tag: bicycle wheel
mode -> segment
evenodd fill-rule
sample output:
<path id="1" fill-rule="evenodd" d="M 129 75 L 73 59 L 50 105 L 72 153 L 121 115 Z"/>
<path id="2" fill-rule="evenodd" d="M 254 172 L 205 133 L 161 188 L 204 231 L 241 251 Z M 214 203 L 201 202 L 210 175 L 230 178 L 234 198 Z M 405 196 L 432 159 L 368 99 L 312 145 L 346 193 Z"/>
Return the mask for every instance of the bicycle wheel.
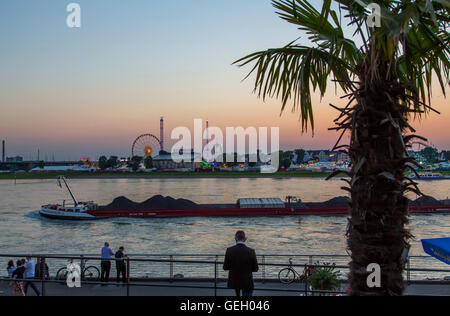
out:
<path id="1" fill-rule="evenodd" d="M 97 267 L 93 266 L 88 266 L 84 271 L 84 278 L 85 280 L 94 281 L 98 281 L 100 278 L 100 272 Z"/>
<path id="2" fill-rule="evenodd" d="M 58 271 L 56 274 L 56 280 L 67 280 L 67 276 L 68 274 L 67 268 L 64 267 L 59 270 Z"/>
<path id="3" fill-rule="evenodd" d="M 292 268 L 285 268 L 279 271 L 278 277 L 279 281 L 284 284 L 290 284 L 294 282 L 295 280 L 295 273 Z"/>

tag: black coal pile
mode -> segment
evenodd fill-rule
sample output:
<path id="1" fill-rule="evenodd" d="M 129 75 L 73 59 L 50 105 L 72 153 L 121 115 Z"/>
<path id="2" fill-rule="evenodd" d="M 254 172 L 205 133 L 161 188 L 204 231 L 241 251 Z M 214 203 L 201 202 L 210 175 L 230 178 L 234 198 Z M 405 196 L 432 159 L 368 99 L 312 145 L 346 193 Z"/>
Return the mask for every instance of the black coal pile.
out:
<path id="1" fill-rule="evenodd" d="M 410 202 L 409 205 L 414 206 L 433 206 L 442 205 L 442 202 L 432 197 L 428 196 L 422 196 L 415 200 Z"/>
<path id="2" fill-rule="evenodd" d="M 324 202 L 306 203 L 304 203 L 308 206 L 323 207 L 343 207 L 348 206 L 349 202 L 349 198 L 348 197 L 340 196 L 341 197 L 337 197 Z"/>
<path id="3" fill-rule="evenodd" d="M 99 206 L 98 210 L 135 210 L 139 209 L 139 203 L 134 202 L 127 198 L 123 196 L 122 196 L 113 200 L 113 202 L 105 206 Z"/>
<path id="4" fill-rule="evenodd" d="M 157 195 L 141 203 L 134 202 L 125 197 L 119 197 L 113 200 L 113 202 L 105 206 L 100 206 L 98 210 L 160 210 L 183 209 L 193 209 L 198 208 L 197 204 L 191 201 L 183 199 L 175 199 L 171 197 L 164 197 L 160 195 Z"/>
<path id="5" fill-rule="evenodd" d="M 342 197 L 337 197 L 332 199 L 325 202 L 307 203 L 303 203 L 307 206 L 324 207 L 339 207 L 348 206 L 349 200 L 349 198 L 341 196 Z M 430 206 L 443 205 L 442 201 L 440 201 L 432 197 L 428 196 L 424 196 L 410 202 L 409 205 L 414 206 Z"/>
<path id="6" fill-rule="evenodd" d="M 344 196 L 340 196 L 324 202 L 318 202 L 302 203 L 303 206 L 309 207 L 313 206 L 318 207 L 323 207 L 344 206 L 348 206 L 349 200 L 349 198 Z M 423 197 L 419 197 L 417 200 L 409 202 L 409 205 L 414 206 L 422 206 L 439 205 L 443 205 L 442 201 L 437 200 L 434 198 L 430 196 L 421 196 Z"/>
<path id="7" fill-rule="evenodd" d="M 150 210 L 157 209 L 193 209 L 198 207 L 198 205 L 190 200 L 182 199 L 175 199 L 171 197 L 165 197 L 158 195 L 147 200 L 140 204 L 141 208 Z"/>
<path id="8" fill-rule="evenodd" d="M 183 199 L 175 199 L 171 197 L 165 197 L 160 195 L 156 195 L 141 203 L 135 202 L 123 196 L 114 199 L 112 203 L 104 206 L 99 206 L 98 210 L 111 210 L 115 211 L 124 210 L 164 210 L 187 209 L 196 209 L 201 207 L 201 206 L 189 200 Z M 340 196 L 324 202 L 309 202 L 309 203 L 300 201 L 292 205 L 298 208 L 319 207 L 343 207 L 348 206 L 349 201 L 349 197 Z M 410 202 L 410 206 L 420 206 L 443 205 L 442 201 L 437 200 L 432 197 L 422 197 Z"/>

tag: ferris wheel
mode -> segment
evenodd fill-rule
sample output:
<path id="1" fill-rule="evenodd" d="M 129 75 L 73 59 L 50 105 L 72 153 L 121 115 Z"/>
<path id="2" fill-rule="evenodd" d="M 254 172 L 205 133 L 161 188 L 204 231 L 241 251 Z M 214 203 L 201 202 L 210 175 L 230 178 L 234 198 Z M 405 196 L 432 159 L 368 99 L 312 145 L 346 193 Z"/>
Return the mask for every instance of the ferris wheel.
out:
<path id="1" fill-rule="evenodd" d="M 132 157 L 136 156 L 149 157 L 153 157 L 159 154 L 161 147 L 160 140 L 155 136 L 151 134 L 145 134 L 140 136 L 133 142 L 132 149 Z"/>

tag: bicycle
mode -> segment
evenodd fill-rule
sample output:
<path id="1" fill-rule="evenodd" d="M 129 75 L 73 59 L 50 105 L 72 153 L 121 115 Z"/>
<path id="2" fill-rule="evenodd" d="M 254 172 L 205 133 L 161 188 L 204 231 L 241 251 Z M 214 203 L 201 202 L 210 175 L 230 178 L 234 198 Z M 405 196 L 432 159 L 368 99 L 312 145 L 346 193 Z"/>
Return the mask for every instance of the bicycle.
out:
<path id="1" fill-rule="evenodd" d="M 281 269 L 278 274 L 278 278 L 281 283 L 286 284 L 290 284 L 296 281 L 297 280 L 300 282 L 304 282 L 313 275 L 314 268 L 309 266 L 305 266 L 305 267 L 302 274 L 300 274 L 292 267 L 293 263 L 292 262 L 292 258 L 289 258 L 289 266 L 286 268 Z"/>
<path id="2" fill-rule="evenodd" d="M 81 265 L 80 263 L 81 273 L 81 280 L 84 281 L 86 280 L 97 281 L 100 279 L 100 272 L 98 268 L 94 266 L 90 266 L 86 267 L 87 259 L 81 259 Z M 66 280 L 68 274 L 67 267 L 62 267 L 64 268 L 59 269 L 56 275 L 56 279 L 59 280 Z M 69 263 L 73 263 L 73 259 L 72 258 L 69 262 Z"/>

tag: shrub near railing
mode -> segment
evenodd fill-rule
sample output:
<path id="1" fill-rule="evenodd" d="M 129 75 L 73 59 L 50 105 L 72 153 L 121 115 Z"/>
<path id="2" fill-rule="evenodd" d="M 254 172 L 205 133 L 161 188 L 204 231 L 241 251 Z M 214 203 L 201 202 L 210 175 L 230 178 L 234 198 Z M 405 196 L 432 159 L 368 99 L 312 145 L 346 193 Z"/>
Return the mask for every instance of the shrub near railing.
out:
<path id="1" fill-rule="evenodd" d="M 339 278 L 340 276 L 340 271 L 335 271 L 335 265 L 327 264 L 322 264 L 327 266 L 325 267 L 312 267 L 312 274 L 308 281 L 310 285 L 312 290 L 321 291 L 340 291 L 341 282 Z"/>

